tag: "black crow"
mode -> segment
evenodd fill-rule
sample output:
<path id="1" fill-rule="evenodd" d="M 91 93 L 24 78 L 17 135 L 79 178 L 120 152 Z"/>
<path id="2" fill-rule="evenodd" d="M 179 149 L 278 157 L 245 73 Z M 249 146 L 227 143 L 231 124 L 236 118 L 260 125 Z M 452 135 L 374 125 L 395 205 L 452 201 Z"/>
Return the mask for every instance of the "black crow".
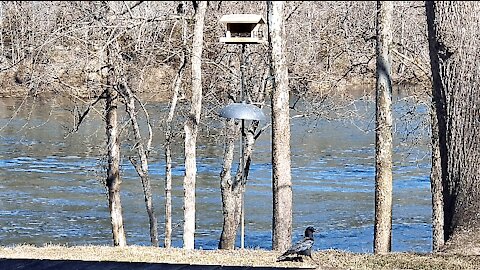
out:
<path id="1" fill-rule="evenodd" d="M 291 247 L 280 256 L 277 258 L 277 262 L 282 261 L 284 261 L 288 259 L 293 260 L 293 259 L 303 261 L 301 255 L 308 256 L 313 259 L 311 256 L 311 249 L 314 243 L 314 239 L 313 234 L 316 230 L 312 227 L 311 226 L 307 227 L 304 234 L 304 238 L 300 241 L 291 246 Z M 295 255 L 298 257 L 291 259 L 293 258 L 289 258 L 289 255 Z"/>

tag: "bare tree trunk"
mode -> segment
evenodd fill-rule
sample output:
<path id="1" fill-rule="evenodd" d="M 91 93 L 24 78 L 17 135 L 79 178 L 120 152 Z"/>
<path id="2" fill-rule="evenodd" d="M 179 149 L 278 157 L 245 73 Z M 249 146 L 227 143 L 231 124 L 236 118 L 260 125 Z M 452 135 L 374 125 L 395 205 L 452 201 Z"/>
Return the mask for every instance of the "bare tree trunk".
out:
<path id="1" fill-rule="evenodd" d="M 116 40 L 111 42 L 111 49 L 112 58 L 116 58 L 114 66 L 116 70 L 115 74 L 117 83 L 117 89 L 123 97 L 126 107 L 126 111 L 129 116 L 134 136 L 135 146 L 140 162 L 139 164 L 136 159 L 132 157 L 129 158 L 141 180 L 143 189 L 146 209 L 149 219 L 150 236 L 152 246 L 158 247 L 158 227 L 153 204 L 152 192 L 150 179 L 148 176 L 148 154 L 151 148 L 152 136 L 152 130 L 148 113 L 142 104 L 143 110 L 146 116 L 149 134 L 146 146 L 142 139 L 136 115 L 137 115 L 135 108 L 135 97 L 127 82 L 125 71 L 125 66 L 121 54 L 121 50 L 118 41 Z"/>
<path id="2" fill-rule="evenodd" d="M 0 60 L 3 61 L 4 61 L 5 52 L 4 37 L 4 31 L 0 31 Z M 4 25 L 4 6 L 3 2 L 0 2 L 0 25 Z"/>
<path id="3" fill-rule="evenodd" d="M 432 105 L 431 117 L 432 141 L 432 164 L 430 177 L 431 181 L 432 205 L 432 247 L 433 251 L 439 251 L 444 244 L 444 229 L 443 196 L 442 173 L 441 160 L 440 156 L 439 143 L 439 128 L 437 119 L 435 115 L 435 109 Z"/>
<path id="4" fill-rule="evenodd" d="M 443 228 L 445 244 L 442 251 L 459 252 L 463 254 L 480 254 L 480 221 L 479 217 L 480 209 L 480 146 L 480 71 L 478 67 L 478 60 L 480 56 L 480 43 L 478 35 L 478 30 L 480 26 L 480 6 L 479 2 L 469 1 L 440 2 L 426 1 L 426 9 L 431 66 L 433 81 L 433 98 L 436 116 L 436 128 L 433 135 L 438 135 L 438 143 L 434 142 L 432 154 L 438 154 L 439 160 L 432 166 L 432 170 L 441 168 L 440 172 L 433 175 L 432 179 L 437 185 L 441 177 L 443 197 Z"/>
<path id="5" fill-rule="evenodd" d="M 392 141 L 393 137 L 392 132 L 392 111 L 391 113 L 392 97 L 391 60 L 390 61 L 389 49 L 392 43 L 392 31 L 391 26 L 392 22 L 393 2 L 381 1 L 377 1 L 377 45 L 376 49 L 377 57 L 377 68 L 376 75 L 377 79 L 376 90 L 376 145 L 375 204 L 374 248 L 374 253 L 386 253 L 391 251 L 392 210 Z"/>
<path id="6" fill-rule="evenodd" d="M 164 192 L 165 190 L 165 229 L 164 248 L 171 248 L 172 234 L 172 193 L 171 195 L 172 187 L 172 168 L 171 145 L 171 138 L 172 140 L 171 131 L 171 127 L 167 126 L 167 129 L 165 135 L 165 156 L 166 160 L 165 177 Z M 169 110 L 172 111 L 172 104 Z M 168 126 L 170 124 L 167 122 Z"/>
<path id="7" fill-rule="evenodd" d="M 118 124 L 117 118 L 118 104 L 118 89 L 117 72 L 115 69 L 115 51 L 109 43 L 111 40 L 105 39 L 105 50 L 99 50 L 99 58 L 102 64 L 106 66 L 106 103 L 105 107 L 106 113 L 107 156 L 108 163 L 107 166 L 107 173 L 106 186 L 108 190 L 108 197 L 111 220 L 113 239 L 113 245 L 122 247 L 127 245 L 123 221 L 122 207 L 120 193 L 121 184 L 120 169 L 120 148 Z M 101 4 L 105 13 L 103 15 L 109 24 L 111 24 L 110 8 L 106 2 L 102 2 Z"/>
<path id="8" fill-rule="evenodd" d="M 146 146 L 145 147 L 141 137 L 140 130 L 136 117 L 135 106 L 135 99 L 131 91 L 126 84 L 124 84 L 125 90 L 126 108 L 129 115 L 134 133 L 135 142 L 137 153 L 140 158 L 140 165 L 134 157 L 130 157 L 130 161 L 135 168 L 141 180 L 144 194 L 146 210 L 149 218 L 150 236 L 152 246 L 158 247 L 158 227 L 153 204 L 151 182 L 148 173 L 148 153 L 151 146 L 151 135 Z M 147 123 L 150 130 L 151 131 L 150 123 Z"/>
<path id="9" fill-rule="evenodd" d="M 134 157 L 130 157 L 130 161 L 133 165 L 142 183 L 144 198 L 145 196 L 145 207 L 147 211 L 150 228 L 150 241 L 152 244 L 152 246 L 158 247 L 158 232 L 157 219 L 153 205 L 152 191 L 152 187 L 150 179 L 148 176 L 148 153 L 150 148 L 147 144 L 146 148 L 141 141 L 140 128 L 137 121 L 135 109 L 135 99 L 131 91 L 127 88 L 127 94 L 126 98 L 127 102 L 127 111 L 130 117 L 130 122 L 131 120 L 135 139 L 135 144 L 137 149 L 137 153 L 140 158 L 140 165 Z"/>
<path id="10" fill-rule="evenodd" d="M 272 106 L 272 183 L 273 194 L 272 247 L 275 250 L 285 250 L 291 245 L 292 223 L 292 192 L 291 171 L 290 148 L 290 129 L 289 106 L 289 96 L 288 75 L 285 51 L 285 46 L 284 1 L 267 1 L 268 9 L 268 21 L 271 76 L 274 78 L 271 102 Z"/>
<path id="11" fill-rule="evenodd" d="M 186 65 L 186 41 L 187 27 L 185 19 L 182 14 L 182 45 L 183 45 L 180 57 L 180 62 L 178 70 L 173 83 L 173 95 L 170 102 L 170 110 L 166 121 L 165 142 L 164 146 L 165 150 L 166 167 L 165 170 L 165 235 L 164 244 L 165 248 L 171 248 L 172 228 L 172 196 L 171 192 L 172 188 L 172 167 L 171 144 L 173 139 L 172 128 L 173 130 L 172 124 L 179 95 Z"/>
<path id="12" fill-rule="evenodd" d="M 203 43 L 203 36 L 204 22 L 207 4 L 207 1 L 200 1 L 195 15 L 195 23 L 192 50 L 192 85 L 191 108 L 188 118 L 185 123 L 184 127 L 185 133 L 185 166 L 184 189 L 184 226 L 183 245 L 185 249 L 194 249 L 195 217 L 195 192 L 196 170 L 196 141 L 201 112 L 202 94 L 202 84 L 201 71 Z"/>
<path id="13" fill-rule="evenodd" d="M 220 183 L 222 196 L 223 222 L 222 232 L 219 243 L 219 249 L 234 249 L 235 245 L 236 233 L 240 224 L 242 215 L 244 200 L 244 194 L 246 187 L 254 144 L 256 140 L 262 131 L 255 135 L 258 127 L 258 121 L 253 121 L 248 128 L 245 135 L 246 140 L 245 145 L 245 150 L 243 154 L 243 161 L 244 159 L 243 170 L 240 165 L 233 180 L 230 173 L 232 166 L 234 156 L 234 152 L 237 127 L 233 119 L 227 120 L 227 138 L 225 144 L 225 150 L 222 170 L 220 175 L 221 181 Z"/>
<path id="14" fill-rule="evenodd" d="M 114 246 L 126 246 L 126 239 L 123 222 L 122 209 L 120 194 L 121 181 L 119 169 L 120 157 L 120 148 L 117 118 L 117 112 L 118 94 L 114 87 L 114 83 L 111 78 L 113 70 L 110 70 L 107 80 L 107 90 L 106 113 L 107 111 L 106 120 L 107 148 L 107 155 L 108 161 L 106 185 L 108 192 L 108 197 L 113 237 Z M 107 47 L 107 55 L 109 49 Z"/>
<path id="15" fill-rule="evenodd" d="M 231 171 L 234 157 L 235 140 L 238 136 L 239 127 L 233 119 L 226 120 L 226 136 L 224 157 L 222 170 L 220 174 L 220 183 L 222 198 L 223 222 L 222 232 L 219 243 L 219 249 L 234 249 L 237 232 L 239 225 L 244 223 L 244 219 L 245 215 L 244 210 L 244 198 L 253 149 L 254 143 L 263 131 L 263 129 L 256 134 L 259 123 L 258 121 L 252 121 L 246 132 L 240 127 L 241 132 L 246 134 L 239 134 L 247 140 L 241 140 L 245 145 L 245 150 L 243 153 L 244 164 L 242 164 L 242 157 L 240 157 L 239 164 L 235 178 L 232 179 Z M 260 102 L 264 101 L 265 86 L 270 74 L 269 70 L 265 68 L 264 83 L 259 88 L 250 92 L 251 95 L 246 98 Z M 245 72 L 245 66 L 249 66 L 247 61 L 248 57 L 245 56 L 245 45 L 242 43 L 242 51 L 240 57 L 240 85 L 242 96 L 246 86 L 244 82 Z M 244 242 L 242 237 L 241 248 L 244 248 Z M 242 226 L 242 236 L 244 235 L 244 226 Z M 243 101 L 245 97 L 239 98 Z"/>
<path id="16" fill-rule="evenodd" d="M 232 180 L 231 171 L 233 162 L 236 137 L 236 135 L 238 128 L 233 119 L 229 119 L 226 123 L 226 135 L 225 150 L 222 170 L 220 176 L 220 183 L 222 198 L 223 222 L 222 230 L 219 245 L 219 249 L 235 249 L 235 244 L 236 234 L 240 221 L 242 207 L 241 209 L 243 186 L 241 184 L 238 172 L 236 177 Z"/>

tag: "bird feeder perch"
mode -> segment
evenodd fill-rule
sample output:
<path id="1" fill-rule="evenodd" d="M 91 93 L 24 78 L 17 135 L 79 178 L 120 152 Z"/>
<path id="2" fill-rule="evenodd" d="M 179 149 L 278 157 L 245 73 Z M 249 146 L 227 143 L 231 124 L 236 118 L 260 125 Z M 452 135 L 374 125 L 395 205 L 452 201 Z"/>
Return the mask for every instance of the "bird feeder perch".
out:
<path id="1" fill-rule="evenodd" d="M 265 22 L 262 17 L 262 16 L 254 14 L 232 14 L 228 15 L 223 15 L 219 22 L 226 24 L 226 33 L 225 37 L 220 37 L 220 42 L 228 44 L 259 44 L 266 43 L 266 40 L 264 38 L 262 26 Z"/>

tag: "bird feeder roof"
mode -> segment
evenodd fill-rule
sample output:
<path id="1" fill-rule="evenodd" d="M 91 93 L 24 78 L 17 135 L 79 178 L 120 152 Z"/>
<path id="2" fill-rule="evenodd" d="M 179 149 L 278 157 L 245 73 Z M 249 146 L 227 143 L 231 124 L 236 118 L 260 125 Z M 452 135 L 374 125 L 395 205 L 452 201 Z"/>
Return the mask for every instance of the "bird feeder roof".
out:
<path id="1" fill-rule="evenodd" d="M 247 23 L 260 24 L 264 24 L 265 22 L 262 17 L 261 15 L 253 14 L 230 14 L 228 15 L 223 15 L 221 19 L 220 18 L 220 22 L 225 23 Z"/>

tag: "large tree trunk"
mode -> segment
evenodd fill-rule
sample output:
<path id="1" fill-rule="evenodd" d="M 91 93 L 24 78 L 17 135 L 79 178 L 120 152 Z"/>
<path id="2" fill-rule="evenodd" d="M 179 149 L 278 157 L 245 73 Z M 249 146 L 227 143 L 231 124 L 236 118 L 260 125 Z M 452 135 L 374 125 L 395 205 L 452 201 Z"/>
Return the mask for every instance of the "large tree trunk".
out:
<path id="1" fill-rule="evenodd" d="M 267 1 L 268 7 L 268 28 L 269 36 L 271 74 L 274 79 L 273 84 L 271 103 L 272 107 L 272 182 L 273 200 L 272 249 L 285 251 L 291 245 L 292 223 L 292 192 L 291 171 L 290 148 L 290 129 L 289 106 L 289 96 L 288 75 L 285 51 L 285 46 L 284 3 L 283 1 Z"/>
<path id="2" fill-rule="evenodd" d="M 375 147 L 376 151 L 375 157 L 376 162 L 375 187 L 375 215 L 374 238 L 374 253 L 385 253 L 391 251 L 392 210 L 392 114 L 391 110 L 392 100 L 391 59 L 388 52 L 392 42 L 392 31 L 391 26 L 392 20 L 393 2 L 381 1 L 377 1 L 377 36 L 376 55 L 377 53 L 376 72 L 376 143 Z"/>
<path id="3" fill-rule="evenodd" d="M 184 226 L 183 245 L 185 249 L 194 249 L 195 215 L 195 192 L 196 170 L 196 141 L 201 112 L 202 92 L 201 64 L 203 45 L 203 36 L 204 22 L 207 4 L 207 1 L 200 1 L 195 16 L 195 21 L 192 51 L 192 84 L 191 109 L 188 118 L 185 123 L 184 127 L 185 133 L 185 166 L 184 189 Z"/>
<path id="4" fill-rule="evenodd" d="M 436 118 L 438 127 L 438 143 L 434 143 L 433 153 L 438 151 L 439 155 L 441 171 L 435 177 L 441 178 L 443 188 L 444 236 L 445 244 L 443 250 L 473 254 L 480 254 L 480 188 L 480 89 L 480 70 L 477 65 L 480 54 L 479 30 L 480 24 L 480 3 L 472 1 L 437 2 L 427 1 L 426 6 L 429 44 L 433 84 L 433 100 L 436 112 Z M 433 177 L 432 181 L 439 181 Z"/>
<path id="5" fill-rule="evenodd" d="M 233 119 L 226 120 L 226 137 L 223 167 L 220 176 L 220 184 L 222 197 L 223 225 L 219 245 L 219 249 L 234 249 L 235 247 L 236 233 L 240 222 L 243 186 L 237 177 L 232 179 L 231 171 L 233 162 L 236 137 L 238 128 Z"/>
<path id="6" fill-rule="evenodd" d="M 240 224 L 244 207 L 244 195 L 250 167 L 254 144 L 256 140 L 262 131 L 255 135 L 258 127 L 258 121 L 253 121 L 249 126 L 245 135 L 239 134 L 246 137 L 244 154 L 242 159 L 246 162 L 243 165 L 243 171 L 241 166 L 238 167 L 235 177 L 233 181 L 230 173 L 232 166 L 234 154 L 235 135 L 238 128 L 235 124 L 234 119 L 227 120 L 227 136 L 225 144 L 225 150 L 222 170 L 220 175 L 221 181 L 222 204 L 223 214 L 223 225 L 219 245 L 219 249 L 234 249 L 235 245 L 236 233 Z M 244 247 L 242 242 L 241 248 Z"/>

